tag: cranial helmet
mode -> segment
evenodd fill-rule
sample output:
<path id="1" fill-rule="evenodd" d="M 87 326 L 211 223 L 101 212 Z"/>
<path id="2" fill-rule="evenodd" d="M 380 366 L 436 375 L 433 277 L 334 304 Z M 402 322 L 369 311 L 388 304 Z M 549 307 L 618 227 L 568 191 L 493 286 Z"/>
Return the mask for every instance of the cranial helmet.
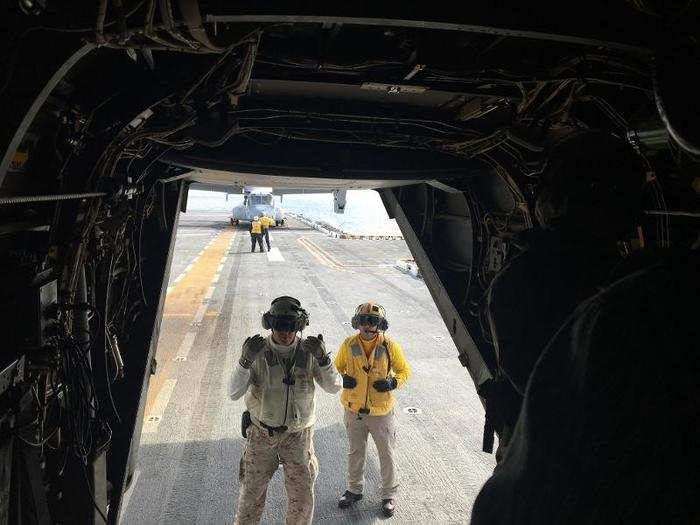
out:
<path id="1" fill-rule="evenodd" d="M 355 313 L 351 320 L 351 324 L 354 329 L 358 329 L 363 322 L 368 320 L 372 321 L 376 321 L 376 325 L 379 330 L 384 331 L 388 330 L 388 322 L 386 318 L 386 313 L 384 307 L 378 304 L 371 302 L 361 303 L 356 309 Z"/>
<path id="2" fill-rule="evenodd" d="M 309 316 L 305 309 L 301 308 L 301 303 L 295 298 L 288 296 L 282 296 L 273 300 L 269 311 L 263 314 L 262 319 L 262 325 L 264 329 L 268 330 L 272 329 L 282 331 L 302 331 L 309 323 Z"/>

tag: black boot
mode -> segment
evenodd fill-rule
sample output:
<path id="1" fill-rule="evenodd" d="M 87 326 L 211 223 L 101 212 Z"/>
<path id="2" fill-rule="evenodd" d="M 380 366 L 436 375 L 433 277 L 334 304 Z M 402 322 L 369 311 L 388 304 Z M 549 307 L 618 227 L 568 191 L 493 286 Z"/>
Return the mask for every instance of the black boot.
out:
<path id="1" fill-rule="evenodd" d="M 338 506 L 341 508 L 348 508 L 356 502 L 362 499 L 362 494 L 357 494 L 347 491 L 341 497 L 338 502 Z"/>
<path id="2" fill-rule="evenodd" d="M 393 515 L 395 511 L 395 501 L 392 499 L 383 499 L 382 502 L 382 512 L 384 516 L 389 517 L 393 516 Z"/>

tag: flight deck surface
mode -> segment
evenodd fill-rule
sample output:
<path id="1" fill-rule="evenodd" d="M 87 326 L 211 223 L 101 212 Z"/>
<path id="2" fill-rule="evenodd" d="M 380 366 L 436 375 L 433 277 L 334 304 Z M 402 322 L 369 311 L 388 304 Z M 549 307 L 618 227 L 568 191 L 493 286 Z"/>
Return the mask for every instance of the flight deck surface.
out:
<path id="1" fill-rule="evenodd" d="M 139 458 L 131 486 L 125 495 L 121 524 L 230 524 L 234 517 L 238 492 L 239 461 L 244 445 L 239 424 L 244 400 L 232 401 L 227 394 L 229 378 L 239 357 L 242 341 L 251 334 L 264 333 L 259 320 L 273 298 L 282 295 L 295 295 L 310 314 L 311 322 L 304 335 L 323 333 L 327 348 L 334 353 L 343 339 L 354 332 L 349 321 L 357 304 L 371 299 L 386 307 L 390 334 L 401 343 L 413 373 L 406 386 L 396 392 L 397 439 L 396 458 L 401 484 L 393 523 L 467 523 L 475 497 L 495 465 L 494 456 L 481 452 L 484 412 L 467 371 L 458 363 L 457 351 L 424 282 L 395 268 L 396 260 L 411 256 L 403 240 L 333 239 L 290 218 L 284 227 L 271 229 L 272 251 L 253 254 L 247 229 L 230 227 L 227 213 L 193 212 L 181 215 L 157 351 L 157 372 L 151 379 L 146 406 Z M 380 516 L 379 469 L 375 445 L 368 445 L 364 499 L 345 511 L 338 508 L 337 499 L 345 490 L 347 442 L 338 395 L 330 395 L 317 387 L 317 418 L 314 442 L 320 466 L 315 488 L 316 497 L 314 523 L 372 523 L 386 520 Z M 283 523 L 286 503 L 281 467 L 270 482 L 262 524 Z"/>

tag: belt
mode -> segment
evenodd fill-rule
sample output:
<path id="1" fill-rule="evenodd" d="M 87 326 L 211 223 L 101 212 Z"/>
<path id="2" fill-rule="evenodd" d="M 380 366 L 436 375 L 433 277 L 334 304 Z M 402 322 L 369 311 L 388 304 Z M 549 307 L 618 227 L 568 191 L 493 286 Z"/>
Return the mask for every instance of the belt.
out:
<path id="1" fill-rule="evenodd" d="M 285 426 L 271 427 L 260 421 L 259 424 L 261 427 L 268 431 L 270 437 L 272 437 L 274 433 L 282 433 L 287 431 L 289 427 Z"/>

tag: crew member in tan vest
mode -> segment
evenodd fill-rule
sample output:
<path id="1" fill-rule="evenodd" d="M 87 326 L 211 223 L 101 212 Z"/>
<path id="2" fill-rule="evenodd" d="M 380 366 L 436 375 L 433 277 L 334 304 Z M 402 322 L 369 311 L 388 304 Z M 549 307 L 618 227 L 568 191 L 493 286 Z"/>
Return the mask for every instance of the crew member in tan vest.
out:
<path id="1" fill-rule="evenodd" d="M 313 427 L 315 420 L 315 382 L 328 393 L 335 394 L 341 389 L 342 381 L 326 351 L 322 336 L 302 338 L 296 335 L 308 325 L 309 317 L 297 299 L 283 295 L 272 301 L 270 309 L 262 317 L 262 327 L 273 332 L 265 339 L 259 333 L 245 340 L 240 359 L 231 379 L 230 395 L 235 401 L 244 395 L 250 423 L 244 432 L 247 441 L 240 465 L 240 484 L 238 506 L 234 523 L 238 525 L 259 524 L 264 507 L 268 483 L 280 464 L 283 465 L 288 503 L 286 521 L 287 525 L 306 525 L 311 524 L 314 510 L 314 484 L 319 466 L 313 448 Z"/>
<path id="2" fill-rule="evenodd" d="M 388 327 L 385 310 L 382 306 L 368 301 L 358 306 L 351 321 L 352 327 L 358 330 L 357 334 L 348 337 L 341 345 L 335 360 L 336 368 L 343 378 L 343 389 L 340 402 L 344 406 L 345 422 L 349 442 L 347 490 L 339 501 L 339 508 L 346 508 L 362 498 L 367 439 L 371 434 L 378 451 L 382 483 L 382 513 L 388 517 L 394 515 L 396 494 L 399 485 L 394 460 L 394 450 L 396 437 L 394 407 L 395 399 L 392 391 L 405 383 L 411 372 L 399 343 L 385 334 Z"/>

